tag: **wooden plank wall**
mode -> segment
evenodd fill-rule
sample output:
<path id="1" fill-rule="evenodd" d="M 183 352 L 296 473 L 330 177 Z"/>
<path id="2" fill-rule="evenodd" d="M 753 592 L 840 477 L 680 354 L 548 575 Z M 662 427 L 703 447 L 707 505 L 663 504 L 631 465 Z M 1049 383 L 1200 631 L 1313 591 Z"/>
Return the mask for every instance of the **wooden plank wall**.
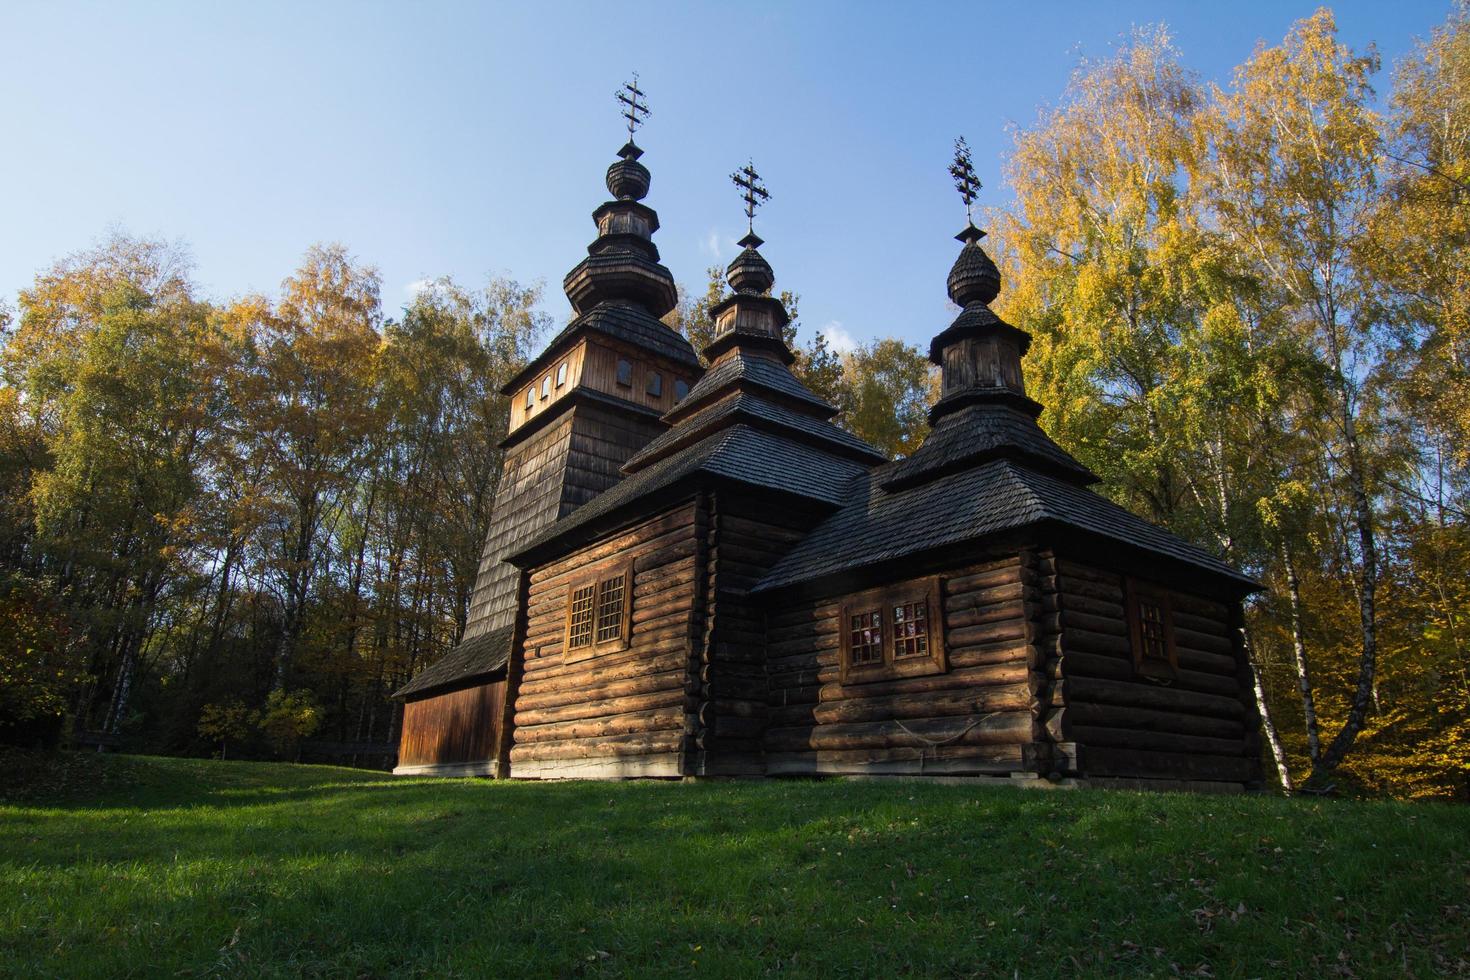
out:
<path id="1" fill-rule="evenodd" d="M 749 598 L 749 591 L 809 530 L 818 519 L 765 501 L 726 491 L 710 495 L 708 527 L 705 536 L 707 564 L 702 654 L 695 666 L 699 682 L 699 703 L 691 772 L 703 775 L 758 775 L 764 771 L 762 741 L 767 721 L 769 686 L 767 667 L 765 611 Z"/>
<path id="2" fill-rule="evenodd" d="M 1171 591 L 1179 673 L 1166 684 L 1135 675 L 1121 576 L 1084 563 L 1046 555 L 1040 560 L 1047 622 L 1044 631 L 1050 685 L 1045 695 L 1048 733 L 1061 744 L 1074 743 L 1081 774 L 1089 778 L 1161 779 L 1179 783 L 1250 783 L 1260 780 L 1258 718 L 1253 699 L 1249 665 L 1240 647 L 1239 604 Z"/>
<path id="3" fill-rule="evenodd" d="M 610 539 L 530 572 L 520 678 L 514 706 L 510 768 L 511 778 L 683 776 L 687 745 L 687 716 L 694 710 L 689 667 L 697 640 L 694 624 L 696 580 L 697 507 L 691 501 Z M 570 663 L 562 662 L 568 583 L 586 574 L 631 560 L 634 569 L 630 647 Z"/>
<path id="4" fill-rule="evenodd" d="M 841 685 L 838 660 L 840 596 L 775 608 L 769 618 L 770 722 L 765 739 L 767 771 L 772 774 L 850 773 L 961 774 L 1032 772 L 1044 766 L 1046 746 L 1039 719 L 1040 663 L 1034 573 L 1019 554 L 975 565 L 941 578 L 949 671 L 938 675 Z"/>
<path id="5" fill-rule="evenodd" d="M 506 683 L 502 680 L 405 703 L 398 766 L 435 765 L 486 761 L 496 759 L 501 716 Z"/>
<path id="6" fill-rule="evenodd" d="M 698 379 L 698 373 L 685 366 L 678 367 L 660 358 L 652 358 L 648 351 L 601 338 L 597 342 L 589 341 L 581 382 L 588 387 L 664 413 L 676 405 L 675 381 L 682 379 L 691 388 Z M 616 374 L 617 360 L 626 358 L 632 366 L 631 386 L 617 385 Z M 662 374 L 662 393 L 656 397 L 648 395 L 647 388 L 650 375 L 655 372 Z"/>
<path id="7" fill-rule="evenodd" d="M 510 397 L 510 412 L 507 432 L 513 432 L 530 419 L 544 414 L 558 401 L 577 387 L 581 380 L 587 348 L 585 341 L 576 345 L 561 358 L 553 362 L 542 372 L 534 376 L 528 384 L 514 392 Z M 567 365 L 567 377 L 561 386 L 556 385 L 556 376 L 563 362 Z M 540 395 L 543 379 L 550 377 L 549 397 L 543 400 Z M 526 406 L 526 396 L 528 389 L 532 395 L 532 407 L 528 410 Z"/>

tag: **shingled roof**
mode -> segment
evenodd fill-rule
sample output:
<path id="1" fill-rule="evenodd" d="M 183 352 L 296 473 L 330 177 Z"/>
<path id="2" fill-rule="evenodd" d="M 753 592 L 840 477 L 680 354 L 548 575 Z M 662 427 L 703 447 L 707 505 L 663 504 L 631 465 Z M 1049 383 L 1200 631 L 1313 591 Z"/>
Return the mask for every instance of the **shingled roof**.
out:
<path id="1" fill-rule="evenodd" d="M 1098 535 L 1130 549 L 1147 551 L 1252 589 L 1255 583 L 1211 555 L 1087 489 L 1004 458 L 950 474 L 915 487 L 891 492 L 883 487 L 893 465 L 863 476 L 850 485 L 848 502 L 815 529 L 771 569 L 753 591 L 767 592 L 842 574 L 931 550 L 972 543 L 1007 532 L 1050 523 Z"/>
<path id="2" fill-rule="evenodd" d="M 570 549 L 590 536 L 626 525 L 646 512 L 651 501 L 664 502 L 700 475 L 730 483 L 783 492 L 835 507 L 842 501 L 844 488 L 869 469 L 866 464 L 820 452 L 790 438 L 737 422 L 629 476 L 565 517 L 506 558 L 523 568 Z"/>
<path id="3" fill-rule="evenodd" d="M 507 662 L 512 636 L 512 627 L 503 627 L 465 641 L 427 668 L 415 675 L 411 681 L 395 692 L 394 697 L 404 697 L 429 693 L 437 689 L 482 682 L 503 671 Z"/>
<path id="4" fill-rule="evenodd" d="M 829 420 L 838 411 L 808 389 L 779 361 L 752 352 L 732 352 L 711 367 L 685 397 L 666 417 L 670 422 L 676 422 L 729 393 L 734 388 L 745 390 L 763 390 L 778 398 L 809 407 L 809 411 Z"/>

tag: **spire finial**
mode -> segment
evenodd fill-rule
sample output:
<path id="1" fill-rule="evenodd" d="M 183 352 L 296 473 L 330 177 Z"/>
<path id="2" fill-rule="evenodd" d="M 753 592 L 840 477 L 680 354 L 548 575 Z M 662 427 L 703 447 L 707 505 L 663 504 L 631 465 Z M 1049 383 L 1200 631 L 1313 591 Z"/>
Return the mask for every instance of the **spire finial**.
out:
<path id="1" fill-rule="evenodd" d="M 627 121 L 629 144 L 633 143 L 636 129 L 643 124 L 651 113 L 644 98 L 646 94 L 638 87 L 639 77 L 638 72 L 633 72 L 631 81 L 627 82 L 619 89 L 615 91 L 615 97 L 623 108 L 621 114 Z"/>
<path id="2" fill-rule="evenodd" d="M 748 220 L 748 233 L 753 235 L 753 218 L 756 210 L 770 198 L 770 194 L 763 184 L 760 176 L 753 167 L 753 161 L 749 161 L 745 167 L 739 169 L 730 175 L 733 183 L 742 190 L 742 198 L 745 203 L 745 210 Z"/>
<path id="3" fill-rule="evenodd" d="M 954 161 L 949 168 L 949 173 L 953 177 L 955 186 L 966 206 L 967 224 L 973 226 L 973 204 L 982 185 L 974 171 L 970 148 L 962 135 L 955 142 L 955 154 Z"/>

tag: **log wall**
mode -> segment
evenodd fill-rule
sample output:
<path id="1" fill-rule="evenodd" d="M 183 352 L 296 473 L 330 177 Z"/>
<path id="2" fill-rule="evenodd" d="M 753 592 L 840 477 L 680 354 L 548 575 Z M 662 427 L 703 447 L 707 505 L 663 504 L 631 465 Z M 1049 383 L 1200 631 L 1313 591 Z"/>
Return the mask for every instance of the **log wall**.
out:
<path id="1" fill-rule="evenodd" d="M 405 703 L 397 769 L 399 773 L 459 771 L 477 766 L 476 775 L 498 775 L 497 759 L 506 685 L 500 680 Z"/>
<path id="2" fill-rule="evenodd" d="M 758 775 L 764 772 L 763 737 L 767 723 L 770 689 L 766 662 L 767 648 L 765 609 L 751 600 L 748 592 L 815 524 L 820 516 L 731 491 L 721 491 L 706 497 L 709 514 L 702 540 L 707 571 L 702 616 L 703 634 L 695 664 L 698 704 L 692 735 L 694 740 L 691 772 L 701 775 Z"/>
<path id="3" fill-rule="evenodd" d="M 1258 726 L 1249 666 L 1241 648 L 1239 604 L 1170 590 L 1178 668 L 1172 677 L 1139 677 L 1134 668 L 1122 579 L 1117 573 L 1047 554 L 1039 562 L 1044 614 L 1042 628 L 1048 685 L 1044 694 L 1046 726 L 1051 740 L 1065 748 L 1066 768 L 1092 779 L 1168 780 L 1177 784 L 1251 784 L 1260 780 Z"/>
<path id="4" fill-rule="evenodd" d="M 1037 624 L 1040 613 L 1033 556 L 1017 554 L 977 564 L 940 577 L 947 673 L 844 685 L 839 681 L 840 596 L 785 605 L 772 610 L 768 619 L 769 725 L 765 735 L 766 771 L 772 774 L 863 773 L 970 774 L 1033 772 L 1045 768 L 1047 747 L 1038 715 L 1043 678 Z"/>
<path id="5" fill-rule="evenodd" d="M 696 501 L 678 506 L 634 528 L 529 572 L 524 635 L 518 651 L 519 667 L 509 759 L 511 778 L 684 776 L 690 716 L 696 709 L 690 665 L 697 655 L 696 597 L 702 577 L 696 553 L 704 519 Z M 615 568 L 630 560 L 633 566 L 630 646 L 571 662 L 563 660 L 568 585 L 588 573 Z"/>

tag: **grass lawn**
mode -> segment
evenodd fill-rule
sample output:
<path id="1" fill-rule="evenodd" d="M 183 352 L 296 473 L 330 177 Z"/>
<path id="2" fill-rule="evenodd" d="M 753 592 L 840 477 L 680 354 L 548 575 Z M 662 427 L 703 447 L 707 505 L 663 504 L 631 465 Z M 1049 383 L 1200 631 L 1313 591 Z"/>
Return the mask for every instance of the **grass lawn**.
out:
<path id="1" fill-rule="evenodd" d="M 0 976 L 144 976 L 809 976 L 813 977 L 1135 975 L 1470 975 L 1470 809 L 1452 806 L 1085 791 L 1045 791 L 893 781 L 838 782 L 543 784 L 406 780 L 339 768 L 114 756 L 70 756 L 50 784 L 0 802 Z"/>

